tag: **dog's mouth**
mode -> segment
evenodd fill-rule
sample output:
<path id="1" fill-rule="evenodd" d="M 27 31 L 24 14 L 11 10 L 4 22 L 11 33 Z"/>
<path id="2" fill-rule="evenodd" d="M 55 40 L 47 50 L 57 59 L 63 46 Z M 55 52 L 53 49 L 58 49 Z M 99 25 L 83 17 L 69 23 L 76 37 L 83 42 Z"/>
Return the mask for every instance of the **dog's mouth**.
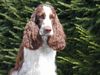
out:
<path id="1" fill-rule="evenodd" d="M 53 36 L 51 34 L 51 30 L 49 31 L 50 30 L 46 31 L 44 29 L 41 33 L 40 31 L 40 35 L 43 36 Z"/>
<path id="2" fill-rule="evenodd" d="M 51 36 L 51 34 L 50 36 L 47 32 L 47 34 L 45 33 L 40 36 L 48 36 L 46 37 Z"/>

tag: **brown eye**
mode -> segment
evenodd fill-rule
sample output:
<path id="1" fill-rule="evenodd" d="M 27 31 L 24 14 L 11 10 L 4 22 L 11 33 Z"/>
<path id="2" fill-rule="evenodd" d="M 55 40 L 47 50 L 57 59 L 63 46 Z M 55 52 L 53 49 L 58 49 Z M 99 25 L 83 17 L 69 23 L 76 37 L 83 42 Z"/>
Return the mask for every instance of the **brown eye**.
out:
<path id="1" fill-rule="evenodd" d="M 42 19 L 45 19 L 45 14 L 41 14 L 39 17 Z"/>
<path id="2" fill-rule="evenodd" d="M 50 16 L 50 19 L 54 19 L 54 15 L 52 13 Z"/>

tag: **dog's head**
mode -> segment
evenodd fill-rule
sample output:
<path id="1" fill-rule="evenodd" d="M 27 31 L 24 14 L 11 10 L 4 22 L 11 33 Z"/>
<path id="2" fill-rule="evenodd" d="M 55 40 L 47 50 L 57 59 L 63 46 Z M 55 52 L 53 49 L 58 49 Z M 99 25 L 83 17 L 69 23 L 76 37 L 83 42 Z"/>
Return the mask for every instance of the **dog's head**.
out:
<path id="1" fill-rule="evenodd" d="M 55 17 L 56 19 L 56 13 L 53 7 L 49 5 L 39 5 L 36 9 L 31 18 L 32 18 L 32 22 L 33 21 L 38 25 L 39 29 L 39 34 L 42 36 L 49 35 L 47 36 L 52 36 L 54 33 L 53 29 L 54 21 Z"/>
<path id="2" fill-rule="evenodd" d="M 61 24 L 57 16 L 55 9 L 50 5 L 41 5 L 43 4 L 40 5 L 37 7 L 32 15 L 30 20 L 27 24 L 25 28 L 23 40 L 25 46 L 32 49 L 38 49 L 41 45 L 42 47 L 43 41 L 43 40 L 42 36 L 46 36 L 47 37 L 47 41 L 46 39 L 48 45 L 55 50 L 62 50 L 65 46 L 65 36 L 62 25 Z"/>

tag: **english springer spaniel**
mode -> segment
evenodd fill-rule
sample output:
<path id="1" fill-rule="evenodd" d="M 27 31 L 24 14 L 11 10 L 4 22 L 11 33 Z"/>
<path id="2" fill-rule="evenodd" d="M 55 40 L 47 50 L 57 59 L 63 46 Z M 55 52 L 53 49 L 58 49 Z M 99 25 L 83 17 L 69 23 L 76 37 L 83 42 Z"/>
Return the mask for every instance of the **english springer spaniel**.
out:
<path id="1" fill-rule="evenodd" d="M 63 28 L 57 16 L 55 9 L 50 5 L 44 5 L 42 4 L 40 5 L 36 8 L 34 13 L 32 14 L 31 18 L 27 24 L 26 25 L 24 30 L 23 39 L 21 44 L 20 49 L 17 56 L 16 61 L 15 67 L 10 71 L 10 75 L 57 75 L 56 70 L 55 60 L 56 52 L 64 49 L 66 45 L 65 39 L 65 35 L 63 29 Z"/>

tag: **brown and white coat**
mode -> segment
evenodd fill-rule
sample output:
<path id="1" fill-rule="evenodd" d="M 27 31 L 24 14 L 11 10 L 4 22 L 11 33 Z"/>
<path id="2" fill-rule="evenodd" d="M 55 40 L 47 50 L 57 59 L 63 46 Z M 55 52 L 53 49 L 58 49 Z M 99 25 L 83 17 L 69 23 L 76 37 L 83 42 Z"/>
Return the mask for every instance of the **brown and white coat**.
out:
<path id="1" fill-rule="evenodd" d="M 55 9 L 50 5 L 42 5 L 42 4 L 38 6 L 35 11 L 32 15 L 30 20 L 26 25 L 24 30 L 23 39 L 21 44 L 20 49 L 17 56 L 16 61 L 15 67 L 10 71 L 10 75 L 57 75 L 56 70 L 55 62 L 56 52 L 64 49 L 66 45 L 65 39 L 65 35 L 63 29 L 63 28 L 57 16 Z"/>

